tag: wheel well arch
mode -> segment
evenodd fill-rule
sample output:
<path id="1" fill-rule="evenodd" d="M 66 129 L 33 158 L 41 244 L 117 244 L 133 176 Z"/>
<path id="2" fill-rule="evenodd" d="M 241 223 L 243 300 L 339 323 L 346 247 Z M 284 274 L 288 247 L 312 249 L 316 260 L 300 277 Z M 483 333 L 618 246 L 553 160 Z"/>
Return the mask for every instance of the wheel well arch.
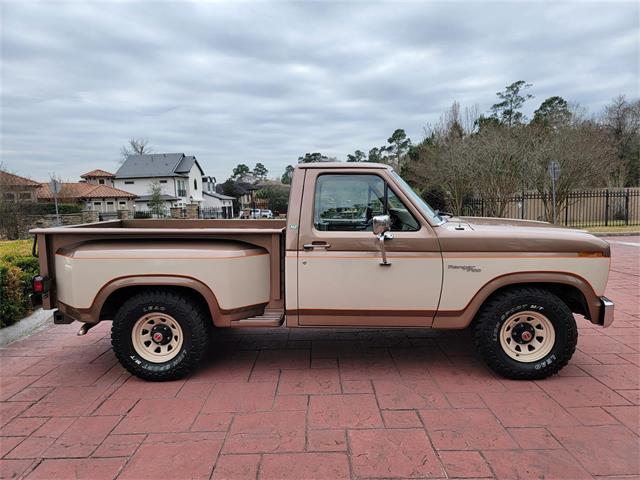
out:
<path id="1" fill-rule="evenodd" d="M 481 307 L 497 295 L 505 291 L 525 287 L 533 287 L 542 289 L 554 294 L 562 300 L 569 308 L 573 313 L 577 313 L 588 318 L 590 317 L 589 307 L 585 295 L 577 286 L 564 283 L 552 282 L 527 282 L 525 283 L 514 283 L 502 286 L 498 288 L 488 295 L 474 314 L 474 318 Z"/>
<path id="2" fill-rule="evenodd" d="M 144 293 L 150 290 L 159 290 L 171 292 L 190 299 L 198 304 L 209 316 L 213 321 L 213 314 L 206 300 L 202 294 L 196 290 L 187 286 L 165 285 L 136 285 L 134 286 L 123 286 L 111 292 L 102 304 L 99 315 L 99 320 L 109 319 L 113 319 L 119 307 L 129 298 L 140 293 Z"/>
<path id="3" fill-rule="evenodd" d="M 565 302 L 572 312 L 583 315 L 594 323 L 598 321 L 600 310 L 600 300 L 589 283 L 583 278 L 574 274 L 562 272 L 518 272 L 494 278 L 479 289 L 466 306 L 461 311 L 437 312 L 432 325 L 433 328 L 454 329 L 466 328 L 472 323 L 481 307 L 493 296 L 507 289 L 511 289 L 520 287 L 533 286 L 545 289 L 556 295 Z"/>
<path id="4" fill-rule="evenodd" d="M 181 276 L 152 276 L 126 276 L 115 279 L 103 286 L 92 302 L 92 306 L 88 310 L 89 317 L 93 319 L 92 323 L 103 320 L 113 319 L 119 305 L 132 295 L 151 289 L 159 289 L 170 290 L 187 296 L 202 304 L 204 308 L 208 313 L 215 326 L 223 326 L 228 320 L 219 306 L 217 299 L 211 289 L 201 282 L 194 278 Z"/>

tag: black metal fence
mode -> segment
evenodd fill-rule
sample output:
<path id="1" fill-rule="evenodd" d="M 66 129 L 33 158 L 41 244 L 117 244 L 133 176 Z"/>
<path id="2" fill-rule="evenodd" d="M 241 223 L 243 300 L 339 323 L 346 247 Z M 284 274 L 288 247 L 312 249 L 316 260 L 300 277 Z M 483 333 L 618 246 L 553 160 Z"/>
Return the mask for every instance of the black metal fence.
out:
<path id="1" fill-rule="evenodd" d="M 171 218 L 171 214 L 169 209 L 150 210 L 148 209 L 137 209 L 129 211 L 129 218 L 136 219 L 156 219 Z M 230 208 L 199 207 L 197 211 L 197 218 L 204 219 L 223 219 L 232 218 Z M 99 212 L 99 220 L 101 221 L 114 220 L 119 218 L 117 212 Z M 177 218 L 187 218 L 186 208 L 181 208 Z"/>
<path id="2" fill-rule="evenodd" d="M 580 227 L 611 226 L 635 226 L 640 225 L 640 189 L 634 189 L 573 191 L 556 208 L 556 223 L 567 226 Z M 514 218 L 530 220 L 553 221 L 553 205 L 551 194 L 529 193 L 523 193 L 507 199 L 500 199 L 491 197 L 475 198 L 466 201 L 462 209 L 462 216 L 499 216 L 505 218 Z"/>

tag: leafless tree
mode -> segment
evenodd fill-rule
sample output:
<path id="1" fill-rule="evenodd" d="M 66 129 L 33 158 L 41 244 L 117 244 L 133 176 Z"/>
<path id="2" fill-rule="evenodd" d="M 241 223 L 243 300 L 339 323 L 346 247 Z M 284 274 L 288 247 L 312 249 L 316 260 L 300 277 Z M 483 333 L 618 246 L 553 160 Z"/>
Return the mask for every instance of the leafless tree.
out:
<path id="1" fill-rule="evenodd" d="M 532 188 L 545 195 L 551 191 L 551 178 L 548 170 L 550 161 L 557 161 L 560 166 L 560 175 L 556 185 L 556 207 L 558 211 L 567 206 L 570 192 L 581 189 L 607 187 L 607 180 L 619 164 L 614 147 L 608 139 L 608 134 L 605 128 L 592 122 L 583 123 L 567 126 L 553 132 L 528 126 L 534 148 L 531 149 L 528 174 Z M 552 217 L 553 206 L 547 195 L 543 197 L 548 221 Z"/>
<path id="2" fill-rule="evenodd" d="M 129 155 L 139 155 L 146 154 L 154 152 L 153 151 L 149 144 L 149 138 L 131 138 L 126 145 L 121 148 L 121 152 L 122 162 L 124 162 Z"/>
<path id="3" fill-rule="evenodd" d="M 617 156 L 620 160 L 618 166 L 619 170 L 613 180 L 614 186 L 637 186 L 640 180 L 640 98 L 630 102 L 623 96 L 617 96 L 604 110 L 602 117 L 602 123 L 606 128 L 615 147 Z"/>
<path id="4" fill-rule="evenodd" d="M 415 185 L 422 188 L 432 185 L 439 185 L 445 192 L 448 203 L 455 214 L 461 214 L 465 200 L 474 192 L 474 174 L 476 170 L 474 163 L 476 158 L 472 153 L 470 138 L 468 133 L 472 131 L 474 122 L 472 109 L 465 109 L 465 114 L 461 116 L 459 103 L 454 102 L 451 107 L 440 119 L 435 125 L 425 127 L 426 140 L 418 147 L 417 157 L 405 165 L 405 172 Z"/>
<path id="5" fill-rule="evenodd" d="M 473 181 L 477 193 L 481 193 L 485 201 L 485 215 L 502 217 L 514 195 L 525 188 L 526 182 L 526 167 L 529 160 L 532 143 L 526 127 L 515 127 L 509 128 L 501 125 L 487 127 L 469 139 L 469 150 L 472 157 L 474 170 Z"/>

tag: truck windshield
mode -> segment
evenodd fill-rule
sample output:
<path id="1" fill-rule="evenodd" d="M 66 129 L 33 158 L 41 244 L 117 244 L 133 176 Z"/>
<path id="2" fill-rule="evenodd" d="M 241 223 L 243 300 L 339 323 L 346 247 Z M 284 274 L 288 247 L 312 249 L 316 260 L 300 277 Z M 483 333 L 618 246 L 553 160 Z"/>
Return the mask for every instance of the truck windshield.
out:
<path id="1" fill-rule="evenodd" d="M 415 206 L 421 210 L 427 218 L 437 225 L 439 225 L 445 222 L 444 218 L 439 215 L 415 192 L 407 182 L 403 180 L 401 176 L 394 171 L 391 171 L 391 174 L 398 183 L 403 189 L 406 194 L 410 197 Z"/>

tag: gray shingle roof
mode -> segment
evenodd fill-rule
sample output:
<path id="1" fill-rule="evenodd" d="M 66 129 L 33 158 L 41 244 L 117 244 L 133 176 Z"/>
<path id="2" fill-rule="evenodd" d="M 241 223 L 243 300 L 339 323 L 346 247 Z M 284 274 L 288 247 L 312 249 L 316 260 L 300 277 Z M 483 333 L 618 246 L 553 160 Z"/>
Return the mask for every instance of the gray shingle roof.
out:
<path id="1" fill-rule="evenodd" d="M 236 197 L 229 196 L 215 192 L 203 192 L 204 195 L 206 195 L 223 200 L 234 200 L 235 198 Z"/>
<path id="2" fill-rule="evenodd" d="M 186 156 L 180 161 L 175 170 L 176 173 L 183 173 L 188 174 L 196 160 L 194 156 Z"/>
<path id="3" fill-rule="evenodd" d="M 168 153 L 164 154 L 155 154 L 129 155 L 125 161 L 118 170 L 115 175 L 116 179 L 129 178 L 160 177 L 186 176 L 196 160 L 194 156 L 186 156 L 182 153 Z M 198 164 L 198 168 L 202 170 Z"/>

